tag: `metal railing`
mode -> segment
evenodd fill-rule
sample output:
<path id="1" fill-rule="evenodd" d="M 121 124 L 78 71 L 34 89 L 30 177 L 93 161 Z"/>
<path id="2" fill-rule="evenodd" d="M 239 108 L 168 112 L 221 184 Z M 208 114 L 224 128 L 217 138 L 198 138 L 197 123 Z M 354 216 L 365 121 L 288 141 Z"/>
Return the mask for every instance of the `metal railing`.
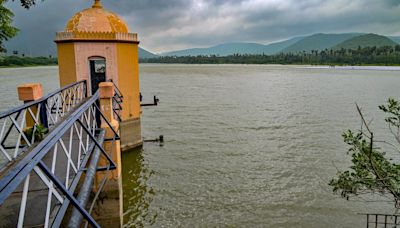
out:
<path id="1" fill-rule="evenodd" d="M 56 126 L 64 116 L 70 112 L 75 107 L 83 101 L 87 96 L 87 86 L 86 81 L 80 81 L 62 88 L 45 96 L 38 100 L 30 102 L 13 109 L 7 111 L 0 114 L 0 168 L 2 168 L 10 162 L 15 159 L 24 151 L 25 151 L 36 142 L 43 137 L 44 134 Z"/>
<path id="2" fill-rule="evenodd" d="M 114 170 L 116 166 L 107 152 L 103 148 L 103 141 L 114 141 L 120 139 L 118 134 L 101 112 L 97 104 L 99 97 L 99 91 L 69 113 L 45 138 L 20 156 L 0 173 L 0 217 L 4 226 L 31 227 L 35 226 L 50 227 L 58 227 L 68 222 L 67 209 L 72 206 L 73 210 L 77 211 L 92 227 L 100 227 L 86 209 L 87 200 L 80 199 L 81 192 L 92 190 L 91 186 L 84 186 L 89 183 L 93 184 L 93 176 L 97 170 Z M 114 137 L 110 139 L 106 138 L 96 119 L 96 115 L 99 115 L 103 123 L 107 123 L 114 133 Z M 107 165 L 101 168 L 97 167 L 100 155 L 105 159 Z M 79 191 L 78 197 L 73 195 Z M 105 185 L 100 185 L 99 191 Z M 71 218 L 69 225 L 74 220 Z M 88 177 L 92 180 L 87 181 Z"/>
<path id="3" fill-rule="evenodd" d="M 117 86 L 113 81 L 114 80 L 110 79 L 109 82 L 112 82 L 114 86 L 114 91 L 115 93 L 113 99 L 112 97 L 113 106 L 114 118 L 118 120 L 120 123 L 122 120 L 121 116 L 122 106 L 123 100 L 123 96 L 121 92 Z"/>
<path id="4" fill-rule="evenodd" d="M 371 227 L 379 228 L 384 227 L 392 228 L 396 227 L 400 227 L 400 215 L 398 214 L 388 215 L 390 214 L 362 214 L 360 215 L 365 215 L 367 219 L 366 227 L 368 228 Z"/>

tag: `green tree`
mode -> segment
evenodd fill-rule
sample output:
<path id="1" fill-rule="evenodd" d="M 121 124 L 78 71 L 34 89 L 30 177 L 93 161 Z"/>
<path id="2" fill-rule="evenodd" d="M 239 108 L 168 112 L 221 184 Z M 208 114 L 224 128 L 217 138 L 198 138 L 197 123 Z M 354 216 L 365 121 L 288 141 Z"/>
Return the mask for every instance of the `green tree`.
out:
<path id="1" fill-rule="evenodd" d="M 13 37 L 17 34 L 18 31 L 19 30 L 11 25 L 14 14 L 8 9 L 4 6 L 5 1 L 4 0 L 0 0 L 0 52 L 4 52 L 7 50 L 5 50 L 3 42 Z"/>
<path id="2" fill-rule="evenodd" d="M 393 134 L 395 142 L 381 141 L 376 140 L 374 134 L 365 120 L 359 107 L 356 106 L 362 120 L 362 127 L 357 133 L 349 130 L 343 134 L 344 142 L 350 146 L 348 151 L 352 158 L 352 164 L 349 170 L 345 171 L 338 171 L 337 176 L 330 181 L 329 185 L 333 187 L 333 192 L 338 193 L 343 197 L 348 198 L 352 196 L 356 196 L 362 194 L 378 194 L 390 197 L 393 201 L 396 208 L 400 208 L 400 164 L 396 164 L 391 158 L 388 158 L 385 151 L 376 144 L 383 143 L 398 150 L 396 145 L 400 143 L 400 103 L 390 97 L 386 105 L 379 106 L 379 109 L 384 112 L 387 116 L 385 120 L 391 133 Z"/>
<path id="3" fill-rule="evenodd" d="M 32 6 L 35 5 L 35 0 L 20 0 L 21 6 L 22 6 L 27 9 L 28 9 Z M 16 1 L 14 0 L 13 0 L 11 1 Z"/>
<path id="4" fill-rule="evenodd" d="M 18 29 L 13 26 L 12 25 L 14 14 L 7 8 L 4 5 L 7 0 L 0 0 L 0 53 L 7 51 L 4 47 L 4 42 L 13 37 L 17 34 L 18 30 Z M 35 4 L 35 0 L 20 0 L 21 6 L 28 9 L 29 8 Z"/>

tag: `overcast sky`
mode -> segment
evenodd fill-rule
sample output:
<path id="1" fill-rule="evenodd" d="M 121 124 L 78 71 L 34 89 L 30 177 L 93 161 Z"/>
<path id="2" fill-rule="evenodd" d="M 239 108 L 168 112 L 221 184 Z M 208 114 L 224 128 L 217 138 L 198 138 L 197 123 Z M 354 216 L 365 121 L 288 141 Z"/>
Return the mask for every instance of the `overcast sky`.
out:
<path id="1" fill-rule="evenodd" d="M 256 0 L 102 0 L 103 6 L 121 16 L 128 24 L 131 32 L 138 33 L 143 48 L 156 53 L 173 50 L 195 47 L 204 47 L 227 42 L 258 42 L 264 44 L 297 36 L 323 32 L 325 33 L 360 32 L 375 33 L 386 35 L 400 35 L 400 0 Z M 78 11 L 91 6 L 93 1 L 89 0 L 44 0 L 28 11 L 19 6 L 18 1 L 6 3 L 15 13 L 15 24 L 21 31 L 17 38 L 10 42 L 8 46 L 12 48 L 24 48 L 33 52 L 40 50 L 54 49 L 53 39 L 56 31 L 62 31 L 68 19 Z"/>

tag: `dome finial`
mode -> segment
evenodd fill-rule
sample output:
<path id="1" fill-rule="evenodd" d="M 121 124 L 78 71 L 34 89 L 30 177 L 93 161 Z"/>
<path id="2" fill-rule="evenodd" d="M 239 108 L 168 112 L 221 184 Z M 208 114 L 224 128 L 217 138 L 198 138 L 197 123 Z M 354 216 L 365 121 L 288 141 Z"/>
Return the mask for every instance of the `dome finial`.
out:
<path id="1" fill-rule="evenodd" d="M 95 0 L 94 4 L 93 4 L 92 8 L 102 8 L 102 6 L 100 0 Z"/>

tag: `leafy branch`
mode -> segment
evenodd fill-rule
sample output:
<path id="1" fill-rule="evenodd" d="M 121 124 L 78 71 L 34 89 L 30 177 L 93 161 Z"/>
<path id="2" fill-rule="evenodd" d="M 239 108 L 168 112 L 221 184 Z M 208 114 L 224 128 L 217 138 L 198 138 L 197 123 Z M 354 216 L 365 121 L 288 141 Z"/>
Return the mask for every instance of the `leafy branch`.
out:
<path id="1" fill-rule="evenodd" d="M 0 0 L 0 53 L 2 52 L 6 52 L 3 42 L 8 40 L 16 35 L 17 35 L 18 31 L 19 31 L 16 27 L 12 26 L 12 25 L 14 14 L 7 8 L 3 5 L 9 0 Z M 27 9 L 28 9 L 34 5 L 36 1 L 34 0 L 19 0 L 21 6 Z M 16 0 L 11 0 L 14 1 Z"/>
<path id="2" fill-rule="evenodd" d="M 8 39 L 14 37 L 17 33 L 18 31 L 19 30 L 11 25 L 14 15 L 10 10 L 5 7 L 4 6 L 4 0 L 0 0 L 0 53 L 6 51 L 3 45 L 3 41 L 7 41 Z"/>
<path id="3" fill-rule="evenodd" d="M 333 187 L 333 192 L 338 193 L 343 197 L 349 199 L 350 196 L 357 196 L 366 193 L 384 195 L 389 195 L 391 199 L 395 202 L 395 207 L 400 209 L 400 164 L 392 163 L 391 160 L 386 158 L 386 153 L 379 148 L 375 146 L 376 142 L 373 133 L 365 119 L 359 106 L 355 105 L 362 121 L 361 129 L 356 133 L 350 130 L 342 134 L 345 143 L 350 146 L 348 152 L 352 157 L 352 164 L 349 170 L 345 171 L 338 171 L 337 176 L 330 181 L 329 185 Z M 387 105 L 382 105 L 378 108 L 389 116 L 384 119 L 388 124 L 390 130 L 400 145 L 400 103 L 390 98 Z"/>

